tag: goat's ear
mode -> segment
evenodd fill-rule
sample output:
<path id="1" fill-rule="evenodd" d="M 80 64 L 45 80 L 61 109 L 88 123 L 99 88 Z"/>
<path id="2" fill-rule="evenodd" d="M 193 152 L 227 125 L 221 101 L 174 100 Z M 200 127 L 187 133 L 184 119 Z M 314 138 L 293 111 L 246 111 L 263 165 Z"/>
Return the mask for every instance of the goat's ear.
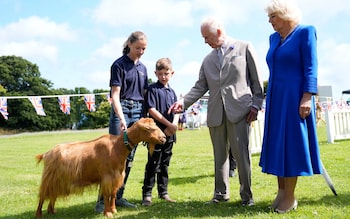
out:
<path id="1" fill-rule="evenodd" d="M 149 132 L 149 133 L 155 130 L 156 129 L 152 128 L 153 127 L 149 125 L 145 125 L 145 130 Z"/>
<path id="2" fill-rule="evenodd" d="M 147 129 L 147 126 L 149 126 L 149 124 L 146 120 L 145 122 L 145 118 L 142 118 L 138 121 L 137 122 L 139 126 L 139 128 L 143 129 Z"/>

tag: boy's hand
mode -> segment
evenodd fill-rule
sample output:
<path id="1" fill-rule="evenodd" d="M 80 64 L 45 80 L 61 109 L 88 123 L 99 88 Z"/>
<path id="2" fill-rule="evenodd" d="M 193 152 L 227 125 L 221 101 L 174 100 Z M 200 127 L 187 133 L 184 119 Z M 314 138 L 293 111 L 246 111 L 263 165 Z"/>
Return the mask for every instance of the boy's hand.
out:
<path id="1" fill-rule="evenodd" d="M 171 124 L 171 125 L 167 127 L 164 131 L 164 133 L 168 136 L 174 135 L 176 133 L 177 129 L 177 125 L 173 124 Z"/>

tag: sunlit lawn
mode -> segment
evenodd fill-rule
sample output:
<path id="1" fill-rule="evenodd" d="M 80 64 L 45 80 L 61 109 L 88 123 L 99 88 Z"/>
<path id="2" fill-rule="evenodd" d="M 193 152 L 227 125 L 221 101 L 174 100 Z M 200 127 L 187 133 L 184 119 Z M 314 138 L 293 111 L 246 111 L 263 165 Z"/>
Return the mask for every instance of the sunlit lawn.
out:
<path id="1" fill-rule="evenodd" d="M 134 165 L 125 192 L 125 198 L 138 205 L 137 209 L 118 208 L 115 218 L 328 218 L 350 218 L 350 141 L 339 141 L 334 144 L 328 144 L 324 125 L 319 130 L 319 137 L 322 160 L 337 190 L 338 196 L 334 196 L 321 175 L 299 178 L 296 193 L 299 203 L 297 211 L 282 215 L 278 215 L 270 211 L 268 207 L 274 198 L 277 186 L 275 177 L 261 173 L 261 169 L 258 165 L 259 154 L 253 155 L 253 189 L 256 205 L 248 208 L 240 207 L 239 185 L 237 176 L 231 179 L 231 198 L 229 202 L 216 205 L 203 205 L 212 198 L 214 185 L 212 149 L 207 127 L 199 130 L 186 130 L 178 132 L 178 141 L 174 148 L 174 153 L 169 170 L 170 174 L 169 192 L 172 198 L 176 199 L 177 203 L 166 203 L 158 199 L 156 189 L 153 190 L 153 206 L 149 207 L 140 206 L 142 195 L 141 191 L 145 165 L 147 157 L 147 149 L 140 144 L 137 151 Z M 91 131 L 49 132 L 38 134 L 25 134 L 6 137 L 0 137 L 0 218 L 33 218 L 37 204 L 37 199 L 42 169 L 42 164 L 37 166 L 34 158 L 36 154 L 47 151 L 56 144 L 70 141 L 89 140 L 106 133 L 107 129 Z M 47 202 L 44 206 L 44 218 L 103 218 L 103 215 L 94 214 L 94 205 L 97 198 L 97 187 L 90 187 L 81 195 L 73 195 L 65 199 L 59 199 L 56 204 L 57 214 L 53 216 L 46 213 Z"/>

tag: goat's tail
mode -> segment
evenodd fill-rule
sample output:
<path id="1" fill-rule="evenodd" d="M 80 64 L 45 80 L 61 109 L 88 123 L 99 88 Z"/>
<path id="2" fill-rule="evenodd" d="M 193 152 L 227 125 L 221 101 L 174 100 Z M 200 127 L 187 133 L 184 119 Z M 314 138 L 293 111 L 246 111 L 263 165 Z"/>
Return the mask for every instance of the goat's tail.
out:
<path id="1" fill-rule="evenodd" d="M 35 155 L 37 156 L 35 157 L 37 161 L 37 164 L 39 164 L 43 158 L 44 156 L 44 154 L 37 154 L 39 155 Z"/>

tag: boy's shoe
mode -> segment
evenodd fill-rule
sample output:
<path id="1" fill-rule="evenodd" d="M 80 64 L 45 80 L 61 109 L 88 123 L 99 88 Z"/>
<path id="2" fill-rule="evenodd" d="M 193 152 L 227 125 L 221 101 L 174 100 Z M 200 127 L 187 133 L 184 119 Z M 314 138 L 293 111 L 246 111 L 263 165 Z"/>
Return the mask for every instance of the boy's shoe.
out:
<path id="1" fill-rule="evenodd" d="M 152 204 L 152 198 L 150 197 L 144 197 L 142 202 L 142 206 L 151 206 Z"/>
<path id="2" fill-rule="evenodd" d="M 167 194 L 164 195 L 160 197 L 160 198 L 168 202 L 172 202 L 172 203 L 177 201 L 172 199 L 171 199 L 169 195 Z"/>

